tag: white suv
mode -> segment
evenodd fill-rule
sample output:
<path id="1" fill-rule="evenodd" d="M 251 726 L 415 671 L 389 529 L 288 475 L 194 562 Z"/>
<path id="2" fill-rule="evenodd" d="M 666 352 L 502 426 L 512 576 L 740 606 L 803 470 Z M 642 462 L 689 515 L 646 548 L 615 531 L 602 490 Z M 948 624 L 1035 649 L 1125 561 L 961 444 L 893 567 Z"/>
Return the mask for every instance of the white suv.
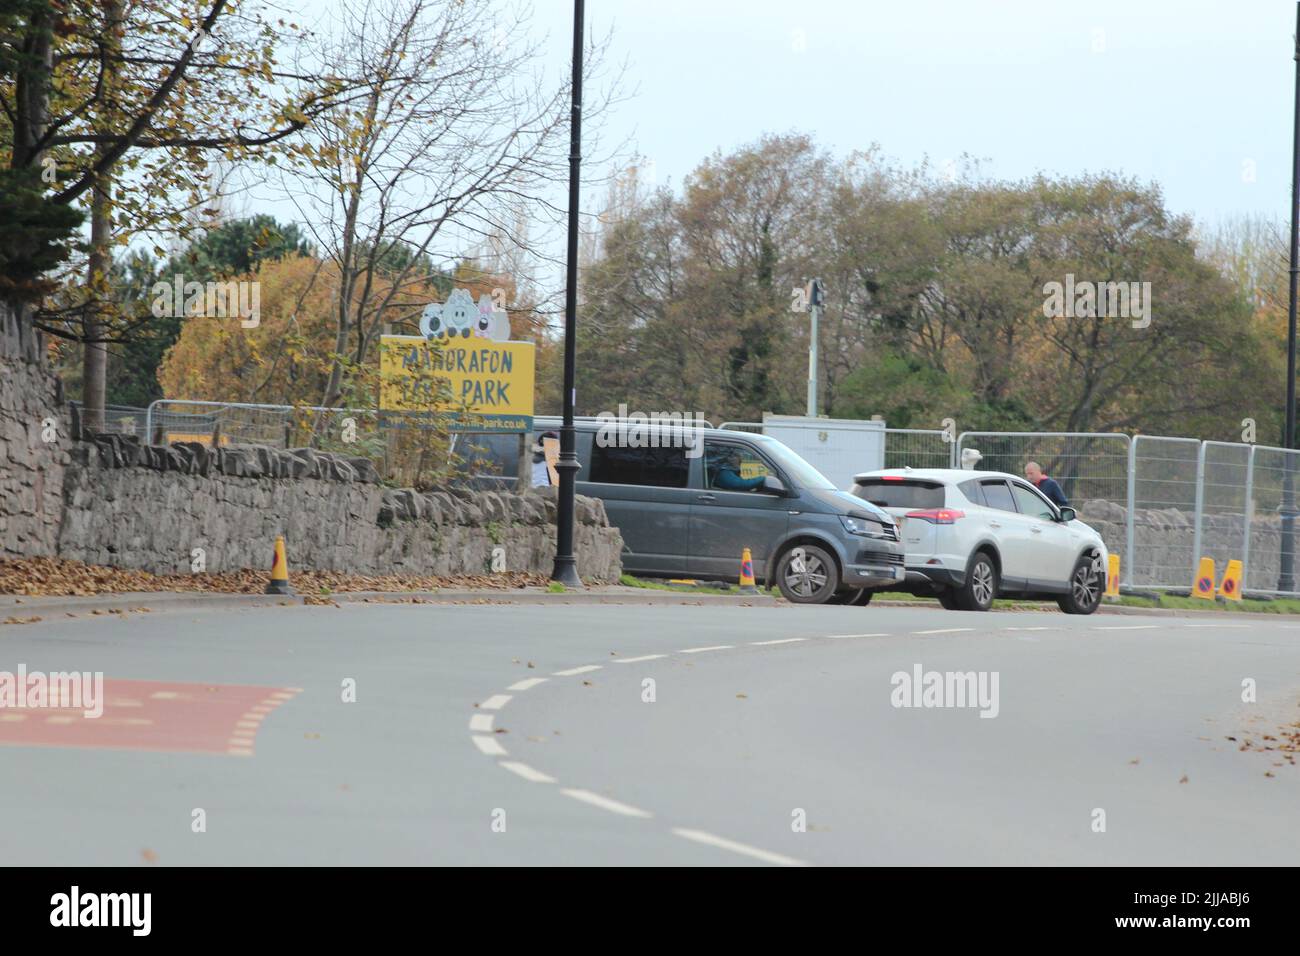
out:
<path id="1" fill-rule="evenodd" d="M 905 468 L 866 472 L 855 477 L 851 493 L 880 507 L 895 518 L 905 550 L 906 580 L 898 589 L 936 597 L 947 609 L 988 610 L 996 596 L 1053 597 L 1065 613 L 1090 614 L 1098 608 L 1104 590 L 1107 549 L 1098 532 L 1077 519 L 1073 508 L 1058 508 L 1033 486 L 1019 477 L 999 472 Z"/>

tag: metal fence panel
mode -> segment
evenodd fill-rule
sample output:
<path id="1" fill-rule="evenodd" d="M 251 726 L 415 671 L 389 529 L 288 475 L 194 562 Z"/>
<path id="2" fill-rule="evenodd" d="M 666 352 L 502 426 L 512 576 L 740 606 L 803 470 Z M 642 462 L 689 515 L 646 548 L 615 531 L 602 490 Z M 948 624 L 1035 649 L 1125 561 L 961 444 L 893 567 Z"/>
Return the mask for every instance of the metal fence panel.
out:
<path id="1" fill-rule="evenodd" d="M 1073 433 L 1044 432 L 1029 433 L 964 432 L 958 438 L 955 457 L 959 463 L 964 450 L 973 448 L 982 455 L 975 468 L 1023 475 L 1025 463 L 1036 461 L 1042 466 L 1044 473 L 1058 481 L 1070 502 L 1103 501 L 1122 506 L 1127 501 L 1128 436 L 1121 434 Z"/>
<path id="2" fill-rule="evenodd" d="M 1200 555 L 1214 558 L 1220 576 L 1229 559 L 1244 560 L 1248 549 L 1249 513 L 1251 498 L 1248 482 L 1253 446 L 1247 444 L 1207 441 L 1202 444 L 1199 521 L 1193 554 L 1199 562 Z"/>
<path id="3" fill-rule="evenodd" d="M 1081 519 L 1096 529 L 1112 554 L 1126 555 L 1126 510 L 1129 488 L 1130 438 L 1122 434 L 1044 432 L 1030 433 L 966 432 L 959 436 L 955 449 L 955 459 L 960 463 L 964 450 L 975 449 L 981 456 L 974 468 L 1023 475 L 1025 465 L 1032 460 L 1038 462 L 1046 475 L 1056 480 Z"/>
<path id="4" fill-rule="evenodd" d="M 1195 571 L 1196 521 L 1198 498 L 1198 468 L 1201 444 L 1198 440 L 1141 435 L 1134 438 L 1133 549 L 1131 574 L 1126 579 L 1134 586 L 1160 588 L 1190 588 Z"/>
<path id="5" fill-rule="evenodd" d="M 885 467 L 890 468 L 910 467 L 915 468 L 953 468 L 953 456 L 955 444 L 943 430 L 885 428 Z"/>
<path id="6" fill-rule="evenodd" d="M 1251 492 L 1251 507 L 1252 515 L 1247 566 L 1243 590 L 1292 595 L 1300 593 L 1295 580 L 1285 590 L 1280 580 L 1283 548 L 1282 517 L 1287 501 L 1288 471 L 1292 492 L 1292 508 L 1295 500 L 1295 491 L 1300 489 L 1300 451 L 1288 450 L 1266 446 L 1255 446 L 1253 458 Z M 1295 555 L 1296 541 L 1293 527 L 1290 554 Z"/>

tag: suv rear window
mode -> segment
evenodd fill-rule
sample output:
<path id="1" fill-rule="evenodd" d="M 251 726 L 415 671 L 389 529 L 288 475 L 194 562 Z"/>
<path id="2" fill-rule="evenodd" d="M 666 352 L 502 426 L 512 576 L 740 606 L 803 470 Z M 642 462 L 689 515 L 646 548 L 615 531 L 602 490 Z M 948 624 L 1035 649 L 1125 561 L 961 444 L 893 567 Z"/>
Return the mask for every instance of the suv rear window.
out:
<path id="1" fill-rule="evenodd" d="M 916 479 L 888 480 L 877 478 L 869 478 L 855 484 L 852 494 L 882 508 L 893 507 L 897 508 L 924 509 L 943 508 L 945 503 L 944 487 L 941 483 Z"/>

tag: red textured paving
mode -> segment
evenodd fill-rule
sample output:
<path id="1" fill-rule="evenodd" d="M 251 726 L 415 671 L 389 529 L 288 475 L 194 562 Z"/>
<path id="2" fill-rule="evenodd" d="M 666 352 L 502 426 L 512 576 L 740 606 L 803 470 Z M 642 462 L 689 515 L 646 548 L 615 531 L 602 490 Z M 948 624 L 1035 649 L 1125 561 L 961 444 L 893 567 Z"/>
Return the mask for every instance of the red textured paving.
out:
<path id="1" fill-rule="evenodd" d="M 220 684 L 165 682 L 104 678 L 104 710 L 99 718 L 86 718 L 81 710 L 0 707 L 0 745 L 90 748 L 227 754 L 234 756 L 253 756 L 256 733 L 266 716 L 301 691 L 297 688 Z"/>

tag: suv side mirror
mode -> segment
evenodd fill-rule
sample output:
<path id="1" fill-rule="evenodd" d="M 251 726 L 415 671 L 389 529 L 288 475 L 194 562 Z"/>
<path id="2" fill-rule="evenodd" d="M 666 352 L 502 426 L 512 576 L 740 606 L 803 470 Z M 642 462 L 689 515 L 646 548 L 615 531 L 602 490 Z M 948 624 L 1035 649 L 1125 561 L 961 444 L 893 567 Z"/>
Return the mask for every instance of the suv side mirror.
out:
<path id="1" fill-rule="evenodd" d="M 1060 507 L 1060 523 L 1067 523 L 1076 519 L 1077 515 L 1075 509 L 1068 507 Z"/>
<path id="2" fill-rule="evenodd" d="M 781 480 L 775 476 L 771 475 L 767 475 L 764 479 L 762 490 L 766 493 L 784 496 L 787 494 L 787 489 Z"/>

